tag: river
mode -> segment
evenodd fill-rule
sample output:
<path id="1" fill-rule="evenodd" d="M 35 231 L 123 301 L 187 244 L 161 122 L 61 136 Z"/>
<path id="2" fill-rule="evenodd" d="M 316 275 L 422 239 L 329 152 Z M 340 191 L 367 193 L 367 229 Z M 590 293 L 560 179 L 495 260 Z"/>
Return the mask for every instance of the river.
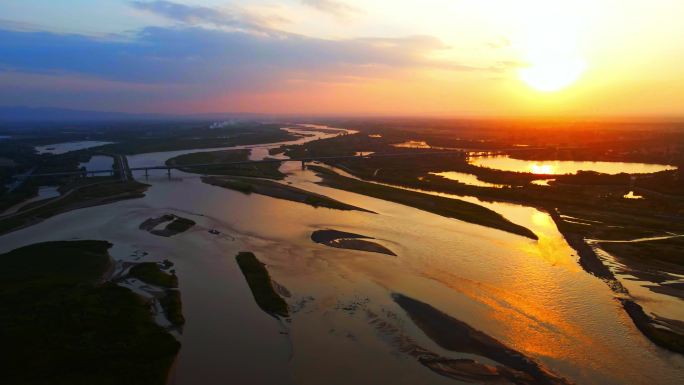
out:
<path id="1" fill-rule="evenodd" d="M 167 258 L 175 263 L 182 294 L 186 324 L 180 338 L 182 346 L 172 381 L 177 385 L 242 383 L 259 384 L 452 384 L 458 382 L 439 376 L 399 350 L 392 337 L 407 336 L 421 346 L 448 357 L 461 357 L 441 348 L 421 332 L 391 299 L 391 293 L 401 293 L 428 303 L 544 363 L 550 370 L 579 384 L 680 384 L 684 374 L 684 358 L 655 346 L 637 330 L 605 283 L 581 270 L 574 252 L 566 243 L 547 214 L 530 207 L 491 203 L 485 205 L 519 224 L 529 227 L 541 238 L 537 241 L 421 211 L 410 207 L 317 185 L 315 174 L 296 163 L 283 164 L 282 171 L 291 173 L 284 182 L 378 213 L 336 211 L 257 195 L 247 195 L 202 183 L 198 176 L 173 170 L 171 178 L 162 173 L 135 177 L 151 185 L 144 198 L 69 212 L 0 238 L 0 252 L 44 240 L 99 239 L 113 242 L 112 256 L 117 260 L 161 260 Z M 259 309 L 234 259 L 237 251 L 252 251 L 266 264 L 274 280 L 290 291 L 291 320 L 279 322 Z M 391 256 L 330 248 L 310 241 L 312 231 L 329 228 L 371 236 L 399 256 Z M 171 212 L 195 220 L 198 225 L 188 232 L 172 238 L 157 237 L 137 228 L 145 219 Z M 128 156 L 130 167 L 163 164 L 168 158 L 197 150 Z M 383 334 L 369 320 L 369 314 L 380 315 L 397 328 L 393 335 Z M 262 158 L 277 144 L 253 146 L 252 159 Z M 336 135 L 327 131 L 299 139 L 298 143 Z M 219 236 L 208 233 L 210 229 L 220 230 Z M 150 253 L 140 259 L 140 250 Z"/>

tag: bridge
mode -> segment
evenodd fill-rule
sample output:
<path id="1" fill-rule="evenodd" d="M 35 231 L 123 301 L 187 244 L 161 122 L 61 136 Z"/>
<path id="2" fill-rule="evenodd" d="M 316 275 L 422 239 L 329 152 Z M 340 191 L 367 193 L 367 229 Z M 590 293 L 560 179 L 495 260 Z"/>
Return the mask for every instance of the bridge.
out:
<path id="1" fill-rule="evenodd" d="M 129 167 L 124 156 L 118 156 L 118 169 L 97 170 L 62 172 L 26 175 L 25 178 L 51 177 L 60 176 L 93 176 L 102 174 L 113 175 L 115 172 L 121 176 L 122 181 L 126 181 L 130 172 L 137 171 L 144 171 L 147 177 L 150 170 L 165 170 L 170 177 L 172 169 L 190 169 L 194 168 L 213 169 L 218 169 L 236 167 L 247 165 L 274 163 L 301 162 L 302 169 L 306 168 L 306 163 L 318 161 L 346 160 L 353 159 L 365 159 L 383 157 L 407 157 L 424 156 L 447 155 L 464 155 L 468 151 L 450 151 L 427 152 L 396 153 L 378 154 L 366 154 L 342 156 L 326 156 L 297 158 L 279 159 L 271 158 L 260 160 L 251 160 L 221 163 L 188 164 L 180 165 L 166 165 L 135 167 Z"/>

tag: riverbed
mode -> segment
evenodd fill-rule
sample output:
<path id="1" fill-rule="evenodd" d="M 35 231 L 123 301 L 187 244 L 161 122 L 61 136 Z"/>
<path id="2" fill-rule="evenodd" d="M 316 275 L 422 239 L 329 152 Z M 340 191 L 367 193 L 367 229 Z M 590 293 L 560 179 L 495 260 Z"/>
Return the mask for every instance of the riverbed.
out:
<path id="1" fill-rule="evenodd" d="M 409 337 L 419 345 L 449 358 L 456 355 L 431 342 L 392 299 L 391 293 L 400 293 L 427 303 L 543 363 L 553 372 L 579 384 L 679 384 L 684 376 L 684 358 L 655 346 L 636 329 L 606 284 L 580 269 L 576 255 L 563 239 L 549 215 L 528 206 L 479 202 L 527 228 L 539 235 L 539 241 L 440 216 L 398 204 L 317 185 L 318 177 L 297 163 L 285 163 L 280 170 L 289 174 L 284 183 L 375 212 L 339 211 L 228 190 L 202 183 L 198 175 L 177 172 L 134 176 L 151 186 L 144 198 L 69 212 L 0 238 L 0 252 L 44 240 L 97 239 L 112 241 L 114 259 L 139 261 L 168 259 L 175 263 L 182 294 L 186 324 L 180 337 L 182 348 L 171 382 L 179 385 L 240 383 L 261 384 L 347 384 L 352 383 L 451 384 L 456 382 L 432 372 L 394 345 L 397 336 Z M 292 309 L 290 320 L 278 321 L 259 309 L 234 259 L 238 251 L 252 251 L 267 267 L 274 280 L 293 294 L 287 300 Z M 331 248 L 311 242 L 311 232 L 328 228 L 365 235 L 395 252 L 397 256 Z M 140 222 L 166 213 L 177 214 L 198 223 L 192 230 L 172 238 L 157 237 L 139 229 Z M 190 150 L 128 156 L 130 167 L 158 165 L 175 156 L 202 150 Z M 368 321 L 371 314 L 381 316 L 396 329 L 391 336 Z M 252 159 L 262 158 L 281 143 L 236 148 L 253 148 Z M 329 130 L 298 139 L 298 143 L 337 135 Z"/>

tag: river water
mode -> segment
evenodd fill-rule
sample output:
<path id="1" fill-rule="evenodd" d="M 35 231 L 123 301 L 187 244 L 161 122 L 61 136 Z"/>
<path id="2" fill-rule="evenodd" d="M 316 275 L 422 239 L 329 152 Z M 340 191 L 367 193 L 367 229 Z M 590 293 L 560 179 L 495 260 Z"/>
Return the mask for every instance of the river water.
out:
<path id="1" fill-rule="evenodd" d="M 469 163 L 476 166 L 515 172 L 530 172 L 536 174 L 553 175 L 574 174 L 580 171 L 592 171 L 600 173 L 615 175 L 620 173 L 639 174 L 645 174 L 676 169 L 676 166 L 668 165 L 653 164 L 629 162 L 583 161 L 564 161 L 558 160 L 536 161 L 521 160 L 512 158 L 508 155 L 496 155 L 494 156 L 474 156 L 469 159 Z"/>
<path id="2" fill-rule="evenodd" d="M 41 146 L 36 146 L 35 151 L 39 154 L 63 154 L 68 152 L 86 149 L 106 145 L 114 142 L 96 141 L 79 141 L 77 142 L 71 142 L 59 143 Z"/>
<path id="3" fill-rule="evenodd" d="M 285 182 L 377 213 L 336 211 L 257 195 L 247 195 L 202 183 L 199 176 L 173 171 L 171 179 L 162 173 L 150 175 L 146 182 L 152 185 L 144 198 L 70 212 L 0 238 L 0 253 L 38 241 L 78 239 L 103 239 L 113 243 L 112 255 L 119 260 L 159 260 L 167 258 L 176 264 L 187 322 L 180 338 L 183 346 L 174 370 L 174 384 L 393 384 L 447 384 L 457 382 L 438 375 L 398 350 L 392 337 L 406 336 L 425 348 L 448 357 L 457 357 L 429 340 L 391 299 L 391 293 L 401 293 L 428 303 L 544 363 L 551 370 L 579 384 L 680 384 L 684 375 L 684 358 L 654 346 L 636 329 L 606 284 L 581 270 L 573 250 L 565 242 L 548 215 L 533 208 L 508 204 L 482 203 L 517 223 L 528 227 L 541 237 L 538 241 L 428 213 L 413 208 L 317 185 L 315 174 L 292 162 L 281 168 L 290 174 Z M 237 251 L 253 251 L 267 266 L 274 280 L 290 291 L 291 320 L 279 322 L 259 309 L 234 259 Z M 398 255 L 392 256 L 330 248 L 310 241 L 312 231 L 329 228 L 371 236 Z M 137 229 L 141 221 L 170 212 L 195 220 L 198 225 L 188 232 L 172 238 L 162 238 Z M 156 165 L 187 151 L 129 156 L 130 167 Z M 399 330 L 389 337 L 369 322 L 369 314 L 381 315 Z M 253 159 L 263 158 L 274 144 L 253 150 Z M 299 139 L 299 143 L 335 135 L 328 131 Z M 210 229 L 220 230 L 219 236 L 208 233 Z M 140 250 L 150 253 L 140 259 Z"/>

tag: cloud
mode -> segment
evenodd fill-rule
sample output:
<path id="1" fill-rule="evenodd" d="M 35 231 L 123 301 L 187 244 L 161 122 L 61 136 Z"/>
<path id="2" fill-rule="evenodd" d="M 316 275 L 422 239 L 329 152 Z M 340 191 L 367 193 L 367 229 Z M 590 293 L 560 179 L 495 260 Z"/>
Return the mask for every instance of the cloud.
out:
<path id="1" fill-rule="evenodd" d="M 359 9 L 336 0 L 302 0 L 303 4 L 310 7 L 322 12 L 330 14 L 338 18 L 342 19 L 346 19 L 350 18 L 363 12 Z"/>
<path id="2" fill-rule="evenodd" d="M 265 35 L 196 27 L 149 27 L 140 31 L 129 40 L 96 38 L 79 35 L 67 35 L 44 32 L 29 32 L 0 30 L 0 67 L 26 72 L 78 74 L 118 81 L 146 83 L 197 83 L 209 86 L 244 87 L 264 87 L 278 80 L 287 80 L 288 75 L 297 74 L 297 78 L 308 77 L 313 80 L 321 76 L 358 77 L 384 77 L 388 69 L 426 67 L 447 68 L 449 63 L 435 62 L 427 58 L 432 53 L 447 48 L 439 39 L 427 36 L 413 36 L 401 38 L 378 38 L 335 40 L 318 39 L 295 34 Z"/>
<path id="3" fill-rule="evenodd" d="M 480 67 L 439 59 L 449 47 L 437 38 L 429 36 L 411 36 L 392 38 L 365 38 L 330 40 L 290 33 L 267 27 L 251 18 L 205 7 L 192 7 L 164 1 L 143 2 L 137 1 L 134 6 L 174 20 L 180 24 L 163 27 L 148 27 L 126 35 L 92 36 L 0 28 L 0 88 L 0 103 L 22 95 L 29 101 L 31 95 L 57 98 L 61 91 L 73 104 L 80 98 L 85 103 L 107 103 L 120 105 L 142 100 L 208 100 L 221 95 L 247 93 L 289 92 L 294 88 L 302 92 L 326 84 L 360 84 L 372 80 L 392 80 L 414 76 L 417 70 L 429 68 L 447 71 L 479 71 L 496 74 L 509 67 L 511 63 L 495 63 L 489 66 Z M 37 92 L 43 86 L 46 92 Z M 98 86 L 102 91 L 98 99 Z M 18 82 L 10 79 L 26 79 Z"/>
<path id="4" fill-rule="evenodd" d="M 269 21 L 284 22 L 283 18 L 267 18 L 234 10 L 230 12 L 213 8 L 201 6 L 194 6 L 182 4 L 161 0 L 155 1 L 131 1 L 130 5 L 139 10 L 155 14 L 162 17 L 189 25 L 210 25 L 248 31 L 269 32 Z"/>

